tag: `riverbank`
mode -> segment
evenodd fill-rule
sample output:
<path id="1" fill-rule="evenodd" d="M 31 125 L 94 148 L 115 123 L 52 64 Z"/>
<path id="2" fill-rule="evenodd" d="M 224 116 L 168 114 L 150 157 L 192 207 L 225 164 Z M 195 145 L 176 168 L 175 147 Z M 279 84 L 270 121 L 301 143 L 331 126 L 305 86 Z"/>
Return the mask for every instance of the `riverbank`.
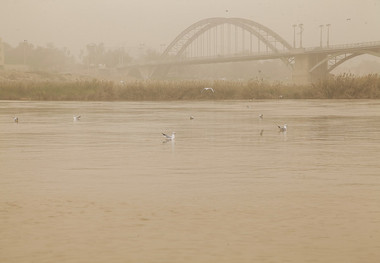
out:
<path id="1" fill-rule="evenodd" d="M 151 101 L 170 100 L 227 100 L 256 99 L 276 99 L 280 98 L 287 99 L 380 99 L 380 76 L 376 74 L 358 77 L 351 75 L 340 75 L 315 84 L 302 86 L 277 83 L 267 83 L 255 80 L 246 82 L 217 80 L 213 81 L 200 80 L 164 81 L 158 81 L 154 80 L 119 82 L 95 79 L 84 76 L 45 74 L 39 73 L 39 77 L 30 74 L 23 78 L 15 75 L 0 78 L 0 100 L 41 100 L 64 101 L 132 101 L 147 100 Z M 210 89 L 204 90 L 207 86 L 213 88 L 214 92 Z"/>

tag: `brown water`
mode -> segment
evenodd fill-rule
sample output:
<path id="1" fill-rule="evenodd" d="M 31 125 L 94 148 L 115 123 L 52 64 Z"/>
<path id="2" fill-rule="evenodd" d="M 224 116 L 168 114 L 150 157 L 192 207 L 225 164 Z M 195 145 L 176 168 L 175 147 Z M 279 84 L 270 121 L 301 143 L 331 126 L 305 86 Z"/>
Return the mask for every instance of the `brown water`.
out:
<path id="1" fill-rule="evenodd" d="M 380 101 L 281 101 L 176 102 L 0 102 L 0 262 L 211 262 L 380 262 Z M 161 132 L 176 132 L 176 141 L 164 143 Z M 275 123 L 288 125 L 287 133 L 279 133 Z M 82 114 L 81 121 L 73 122 L 74 114 Z M 13 123 L 12 115 L 19 116 L 19 124 Z M 260 113 L 264 114 L 264 120 L 257 118 Z"/>

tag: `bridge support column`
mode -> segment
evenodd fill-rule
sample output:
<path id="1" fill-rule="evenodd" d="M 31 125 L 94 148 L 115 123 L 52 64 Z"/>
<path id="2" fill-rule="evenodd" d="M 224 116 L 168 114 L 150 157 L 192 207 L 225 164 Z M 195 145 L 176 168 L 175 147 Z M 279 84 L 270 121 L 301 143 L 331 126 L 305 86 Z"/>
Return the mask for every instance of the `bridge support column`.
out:
<path id="1" fill-rule="evenodd" d="M 294 84 L 303 85 L 317 82 L 326 78 L 328 73 L 327 71 L 328 67 L 327 62 L 322 64 L 317 68 L 310 72 L 311 67 L 312 68 L 321 61 L 325 59 L 327 55 L 323 54 L 301 54 L 295 56 L 295 62 L 292 76 Z"/>

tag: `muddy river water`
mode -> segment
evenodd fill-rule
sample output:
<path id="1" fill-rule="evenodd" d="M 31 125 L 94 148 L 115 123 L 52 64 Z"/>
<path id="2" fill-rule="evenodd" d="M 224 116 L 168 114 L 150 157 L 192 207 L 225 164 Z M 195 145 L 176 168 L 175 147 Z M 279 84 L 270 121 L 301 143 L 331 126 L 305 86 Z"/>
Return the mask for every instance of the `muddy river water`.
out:
<path id="1" fill-rule="evenodd" d="M 54 102 L 0 101 L 0 262 L 70 262 L 74 263 L 119 262 L 208 262 L 379 262 L 380 256 L 380 100 L 270 100 L 266 101 L 139 102 Z M 170 134 L 175 131 L 175 140 L 166 142 L 161 132 Z M 287 132 L 279 132 L 277 126 L 287 123 Z M 73 115 L 81 115 L 80 121 L 73 121 Z M 13 116 L 18 116 L 20 122 L 14 123 Z"/>

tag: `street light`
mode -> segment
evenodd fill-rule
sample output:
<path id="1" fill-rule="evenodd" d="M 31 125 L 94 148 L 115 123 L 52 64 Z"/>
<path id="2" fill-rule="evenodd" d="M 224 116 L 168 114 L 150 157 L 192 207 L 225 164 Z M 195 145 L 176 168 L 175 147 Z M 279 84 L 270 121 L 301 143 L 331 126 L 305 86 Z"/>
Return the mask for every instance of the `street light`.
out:
<path id="1" fill-rule="evenodd" d="M 327 30 L 327 47 L 329 47 L 329 29 L 331 25 L 332 24 L 326 24 Z"/>
<path id="2" fill-rule="evenodd" d="M 293 48 L 297 47 L 296 46 L 296 35 L 295 37 L 296 34 L 295 33 L 297 25 L 295 24 L 291 25 L 293 26 Z"/>
<path id="3" fill-rule="evenodd" d="M 320 46 L 322 49 L 322 30 L 324 25 L 319 25 L 320 29 Z"/>
<path id="4" fill-rule="evenodd" d="M 119 48 L 119 66 L 124 66 L 124 52 L 125 54 L 124 46 L 123 46 Z"/>
<path id="5" fill-rule="evenodd" d="M 303 28 L 303 24 L 300 24 L 298 25 L 300 29 L 300 48 L 302 48 L 302 36 Z"/>
<path id="6" fill-rule="evenodd" d="M 160 53 L 163 53 L 165 51 L 166 45 L 167 44 L 160 44 Z"/>
<path id="7" fill-rule="evenodd" d="M 89 43 L 91 44 L 87 44 L 88 60 L 88 74 L 90 74 L 90 69 L 92 65 L 92 64 L 96 62 L 95 59 L 95 55 L 96 51 L 95 53 L 96 44 L 94 43 Z"/>
<path id="8" fill-rule="evenodd" d="M 26 50 L 27 42 L 29 41 L 25 40 L 24 39 L 23 49 L 24 53 L 23 51 L 24 55 L 23 53 L 24 57 L 23 55 L 24 59 L 23 57 L 24 62 L 23 63 L 25 68 L 26 64 Z"/>

